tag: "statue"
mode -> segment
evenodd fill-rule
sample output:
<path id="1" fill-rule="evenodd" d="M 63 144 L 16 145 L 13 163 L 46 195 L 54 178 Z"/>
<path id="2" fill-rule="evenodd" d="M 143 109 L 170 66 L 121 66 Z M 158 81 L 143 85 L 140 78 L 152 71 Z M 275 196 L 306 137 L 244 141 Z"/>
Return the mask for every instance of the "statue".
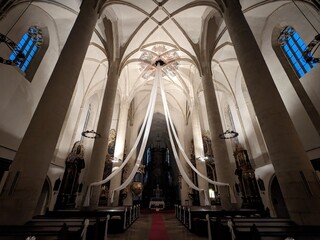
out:
<path id="1" fill-rule="evenodd" d="M 72 149 L 65 162 L 65 169 L 58 196 L 56 202 L 55 209 L 59 209 L 74 208 L 75 206 L 76 195 L 78 191 L 79 185 L 79 178 L 81 171 L 85 168 L 84 153 L 83 145 L 78 140 L 74 145 Z"/>
<path id="2" fill-rule="evenodd" d="M 159 188 L 159 184 L 158 183 L 156 189 L 153 190 L 153 194 L 156 198 L 160 198 L 162 195 L 162 189 Z"/>

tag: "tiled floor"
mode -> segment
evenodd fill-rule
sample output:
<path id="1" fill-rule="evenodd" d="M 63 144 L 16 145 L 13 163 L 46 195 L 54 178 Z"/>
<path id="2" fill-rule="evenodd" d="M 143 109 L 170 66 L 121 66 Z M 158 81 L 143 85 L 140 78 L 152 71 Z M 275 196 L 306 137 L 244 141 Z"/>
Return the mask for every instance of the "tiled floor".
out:
<path id="1" fill-rule="evenodd" d="M 108 234 L 108 240 L 121 240 L 148 240 L 151 227 L 152 219 L 152 213 L 141 213 L 140 217 L 135 221 L 125 233 L 119 234 Z M 179 239 L 188 240 L 203 240 L 208 238 L 206 237 L 200 237 L 189 232 L 175 217 L 174 213 L 169 213 L 165 212 L 161 213 L 163 217 L 168 235 L 169 240 L 181 240 Z"/>

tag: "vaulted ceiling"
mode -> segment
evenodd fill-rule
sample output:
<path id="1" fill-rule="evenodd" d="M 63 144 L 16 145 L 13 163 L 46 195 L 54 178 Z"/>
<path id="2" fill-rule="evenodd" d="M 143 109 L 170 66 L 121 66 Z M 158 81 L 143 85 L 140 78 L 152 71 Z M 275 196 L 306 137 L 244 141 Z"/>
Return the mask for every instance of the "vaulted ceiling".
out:
<path id="1" fill-rule="evenodd" d="M 121 59 L 121 72 L 118 85 L 118 98 L 130 100 L 135 99 L 137 113 L 146 107 L 148 101 L 155 69 L 154 62 L 161 59 L 165 64 L 161 71 L 165 81 L 165 86 L 170 108 L 186 120 L 188 112 L 187 106 L 191 106 L 193 98 L 202 91 L 201 78 L 201 66 L 205 60 L 210 60 L 217 89 L 232 96 L 235 90 L 237 76 L 240 72 L 236 56 L 217 3 L 209 0 L 109 0 L 103 4 L 92 42 L 89 47 L 82 71 L 83 82 L 87 87 L 86 94 L 103 89 L 108 69 L 109 62 L 116 58 Z M 261 23 L 274 11 L 290 1 L 248 0 L 241 0 L 242 8 L 258 42 L 262 35 Z M 75 15 L 70 19 L 74 21 L 80 5 L 80 0 L 70 0 L 66 1 L 58 0 L 56 1 L 35 1 L 35 4 L 43 8 L 54 18 L 57 23 L 64 21 L 71 14 Z M 63 31 L 69 29 L 60 27 Z M 157 107 L 156 111 L 161 112 Z"/>

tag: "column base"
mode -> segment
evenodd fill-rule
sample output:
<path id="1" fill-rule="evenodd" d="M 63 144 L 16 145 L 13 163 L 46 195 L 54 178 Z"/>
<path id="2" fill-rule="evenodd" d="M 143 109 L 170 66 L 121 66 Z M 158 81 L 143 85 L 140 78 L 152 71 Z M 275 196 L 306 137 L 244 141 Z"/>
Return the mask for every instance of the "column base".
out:
<path id="1" fill-rule="evenodd" d="M 308 170 L 294 171 L 288 171 L 284 172 L 276 173 L 286 206 L 291 219 L 292 220 L 299 225 L 320 225 L 320 185 L 319 180 L 314 171 L 307 169 Z"/>

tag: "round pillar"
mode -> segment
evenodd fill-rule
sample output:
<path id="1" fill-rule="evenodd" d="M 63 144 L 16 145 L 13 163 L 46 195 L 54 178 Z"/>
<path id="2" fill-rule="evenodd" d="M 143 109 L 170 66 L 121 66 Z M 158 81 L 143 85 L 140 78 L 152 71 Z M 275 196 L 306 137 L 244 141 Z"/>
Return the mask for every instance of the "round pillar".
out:
<path id="1" fill-rule="evenodd" d="M 223 8 L 223 16 L 237 56 L 255 111 L 258 120 L 268 149 L 269 155 L 274 167 L 288 211 L 292 220 L 299 224 L 306 224 L 312 225 L 320 223 L 320 186 L 314 171 L 288 113 L 273 80 L 251 30 L 242 12 L 241 7 L 239 2 L 234 0 L 225 0 Z"/>
<path id="2" fill-rule="evenodd" d="M 123 160 L 124 153 L 126 134 L 128 118 L 128 113 L 130 105 L 125 99 L 121 104 L 117 130 L 116 142 L 115 145 L 114 158 L 116 162 L 113 163 L 113 169 L 111 170 L 114 170 L 120 166 L 124 159 Z M 110 186 L 109 193 L 111 193 L 113 189 L 118 188 L 121 184 L 121 178 L 122 172 L 120 172 L 112 178 L 110 182 Z M 114 194 L 114 205 L 118 207 L 119 199 L 119 191 L 115 191 Z"/>
<path id="3" fill-rule="evenodd" d="M 119 73 L 119 59 L 115 59 L 109 66 L 108 77 L 103 98 L 102 103 L 97 129 L 97 133 L 99 133 L 101 137 L 95 139 L 94 145 L 92 151 L 91 159 L 86 180 L 87 187 L 92 183 L 101 181 L 102 180 L 105 163 L 105 159 L 107 154 L 109 133 L 112 117 L 114 106 L 115 99 L 117 88 Z M 101 187 L 100 185 L 98 186 L 94 186 L 92 189 L 90 201 L 90 208 L 94 208 L 98 207 L 99 200 Z"/>
<path id="4" fill-rule="evenodd" d="M 196 100 L 195 100 L 191 116 L 192 120 L 192 125 L 194 148 L 194 152 L 197 170 L 204 175 L 207 176 L 206 164 L 205 161 L 199 159 L 203 159 L 204 155 L 203 145 L 202 134 L 199 118 L 198 106 Z M 208 182 L 204 179 L 198 176 L 198 186 L 200 189 L 204 189 L 204 190 L 208 195 Z M 200 202 L 201 206 L 205 205 L 205 196 L 202 191 L 199 194 Z"/>
<path id="5" fill-rule="evenodd" d="M 32 218 L 45 180 L 50 163 L 53 157 L 58 140 L 78 78 L 92 35 L 94 28 L 98 18 L 98 13 L 94 1 L 88 0 L 84 0 L 77 18 L 66 42 L 63 48 L 47 85 L 20 145 L 11 167 L 4 192 L 0 199 L 1 206 L 0 225 L 15 224 L 23 224 Z"/>
<path id="6" fill-rule="evenodd" d="M 217 176 L 217 181 L 229 184 L 232 190 L 235 184 L 235 181 L 228 154 L 226 143 L 224 139 L 220 139 L 219 135 L 224 132 L 220 116 L 220 113 L 215 91 L 215 88 L 213 83 L 211 71 L 207 69 L 202 77 L 202 81 L 204 92 L 205 101 L 207 108 L 207 112 L 210 131 L 212 143 L 212 147 Z M 224 210 L 231 210 L 232 206 L 230 198 L 229 188 L 225 187 L 219 186 L 219 189 L 221 204 Z"/>

